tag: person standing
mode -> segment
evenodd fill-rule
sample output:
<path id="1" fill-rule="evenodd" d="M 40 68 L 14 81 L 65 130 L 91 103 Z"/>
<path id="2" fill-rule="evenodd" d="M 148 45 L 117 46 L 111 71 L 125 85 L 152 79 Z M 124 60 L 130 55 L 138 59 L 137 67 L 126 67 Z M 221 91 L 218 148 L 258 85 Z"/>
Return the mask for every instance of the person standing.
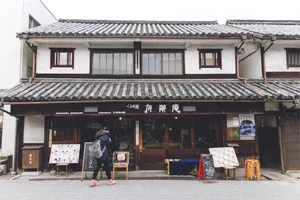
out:
<path id="1" fill-rule="evenodd" d="M 99 158 L 97 160 L 97 164 L 95 170 L 94 168 L 93 176 L 91 180 L 90 185 L 92 187 L 101 185 L 96 182 L 96 178 L 99 171 L 102 166 L 103 163 L 105 171 L 108 179 L 108 184 L 110 185 L 114 185 L 116 182 L 113 180 L 112 180 L 110 168 L 109 163 L 109 159 L 111 152 L 111 140 L 109 136 L 109 132 L 107 128 L 108 127 L 104 127 L 98 131 L 95 135 L 95 140 L 100 140 L 101 146 L 101 151 L 103 151 L 103 155 Z"/>

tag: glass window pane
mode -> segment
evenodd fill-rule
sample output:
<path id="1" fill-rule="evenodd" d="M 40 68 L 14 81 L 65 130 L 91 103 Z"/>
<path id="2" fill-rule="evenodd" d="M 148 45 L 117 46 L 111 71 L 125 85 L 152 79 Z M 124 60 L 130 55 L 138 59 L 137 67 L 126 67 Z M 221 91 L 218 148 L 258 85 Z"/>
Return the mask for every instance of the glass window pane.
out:
<path id="1" fill-rule="evenodd" d="M 145 74 L 149 74 L 149 63 L 148 65 L 149 61 L 148 56 L 150 55 L 147 54 L 143 54 L 142 57 L 142 68 L 143 66 L 142 73 Z"/>
<path id="2" fill-rule="evenodd" d="M 120 53 L 114 53 L 114 57 L 113 60 L 114 58 L 113 65 L 113 74 L 121 74 L 121 64 L 120 60 L 121 58 Z"/>
<path id="3" fill-rule="evenodd" d="M 163 53 L 163 74 L 169 74 L 170 73 L 169 66 L 169 54 L 167 53 Z"/>
<path id="4" fill-rule="evenodd" d="M 215 66 L 216 64 L 215 65 L 216 54 L 214 53 L 206 53 L 206 66 Z"/>
<path id="5" fill-rule="evenodd" d="M 183 67 L 182 62 L 183 64 L 182 59 L 182 54 L 180 53 L 176 53 L 176 74 L 183 74 Z"/>
<path id="6" fill-rule="evenodd" d="M 176 66 L 175 57 L 175 53 L 170 53 L 169 56 L 169 68 L 170 74 L 174 75 L 175 73 L 176 75 Z"/>
<path id="7" fill-rule="evenodd" d="M 70 51 L 68 54 L 68 65 L 72 65 L 72 53 Z"/>
<path id="8" fill-rule="evenodd" d="M 201 53 L 201 66 L 205 66 L 205 53 Z"/>
<path id="9" fill-rule="evenodd" d="M 67 60 L 68 54 L 67 52 L 61 52 L 57 54 L 59 54 L 58 66 L 59 65 L 67 65 L 68 64 Z"/>
<path id="10" fill-rule="evenodd" d="M 98 53 L 94 53 L 93 56 L 93 61 L 92 70 L 92 74 L 99 74 L 100 72 L 100 55 Z"/>
<path id="11" fill-rule="evenodd" d="M 106 63 L 106 74 L 113 74 L 113 54 L 107 54 L 107 56 L 106 60 L 107 58 Z"/>
<path id="12" fill-rule="evenodd" d="M 121 66 L 120 67 L 120 72 L 118 73 L 122 74 L 126 74 L 126 72 L 127 58 L 126 53 L 121 53 L 120 56 L 121 54 L 120 63 Z"/>
<path id="13" fill-rule="evenodd" d="M 101 53 L 100 56 L 100 63 L 99 70 L 100 74 L 106 74 L 106 54 L 105 53 Z"/>
<path id="14" fill-rule="evenodd" d="M 127 53 L 127 67 L 126 71 L 127 73 L 125 74 L 133 74 L 133 53 Z"/>
<path id="15" fill-rule="evenodd" d="M 162 74 L 162 68 L 161 63 L 162 61 L 161 54 L 156 54 L 155 57 L 155 74 L 159 74 L 158 75 Z"/>
<path id="16" fill-rule="evenodd" d="M 151 53 L 150 55 L 149 53 L 149 67 L 148 65 L 149 69 L 149 74 L 155 74 L 155 54 Z"/>

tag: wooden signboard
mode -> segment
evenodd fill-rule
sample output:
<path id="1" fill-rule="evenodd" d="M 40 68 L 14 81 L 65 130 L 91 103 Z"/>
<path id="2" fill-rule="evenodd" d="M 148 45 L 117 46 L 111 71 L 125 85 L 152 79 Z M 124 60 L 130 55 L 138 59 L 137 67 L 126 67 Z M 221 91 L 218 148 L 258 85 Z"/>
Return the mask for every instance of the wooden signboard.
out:
<path id="1" fill-rule="evenodd" d="M 202 178 L 204 178 L 206 184 L 207 182 L 208 181 L 212 181 L 217 182 L 216 173 L 214 166 L 213 158 L 212 154 L 201 154 L 200 156 L 200 160 L 198 174 L 198 181 Z"/>
<path id="2" fill-rule="evenodd" d="M 96 168 L 96 164 L 97 164 L 95 159 L 92 159 L 90 156 L 89 148 L 92 144 L 94 142 L 85 142 L 84 145 L 84 150 L 82 164 L 82 171 L 81 182 L 83 179 L 83 175 L 87 173 L 93 173 L 94 169 Z"/>

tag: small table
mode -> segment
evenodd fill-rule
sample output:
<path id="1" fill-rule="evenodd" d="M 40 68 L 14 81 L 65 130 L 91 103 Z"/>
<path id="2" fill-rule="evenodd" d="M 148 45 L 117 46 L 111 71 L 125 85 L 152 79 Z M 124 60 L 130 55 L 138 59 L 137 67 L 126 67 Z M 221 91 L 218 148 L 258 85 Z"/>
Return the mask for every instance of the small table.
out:
<path id="1" fill-rule="evenodd" d="M 223 167 L 225 170 L 225 177 L 227 181 L 230 176 L 230 170 L 234 171 L 233 172 L 233 176 L 232 179 L 236 180 L 235 179 L 236 169 L 236 167 Z"/>
<path id="2" fill-rule="evenodd" d="M 62 175 L 60 174 L 65 173 L 67 177 L 69 173 L 68 169 L 69 163 L 59 163 L 57 164 L 56 165 L 56 170 L 57 176 Z M 60 171 L 59 173 L 59 167 L 65 167 L 65 171 Z"/>

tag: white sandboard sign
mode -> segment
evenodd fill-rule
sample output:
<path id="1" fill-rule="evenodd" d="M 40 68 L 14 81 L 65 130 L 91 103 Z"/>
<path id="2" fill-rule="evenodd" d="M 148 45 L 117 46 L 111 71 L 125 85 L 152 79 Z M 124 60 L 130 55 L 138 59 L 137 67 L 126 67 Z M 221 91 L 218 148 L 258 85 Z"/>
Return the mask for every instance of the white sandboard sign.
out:
<path id="1" fill-rule="evenodd" d="M 53 144 L 51 148 L 51 153 L 50 155 L 49 164 L 63 164 L 67 163 L 70 164 L 74 164 L 79 163 L 80 144 L 63 144 L 55 145 Z"/>
<path id="2" fill-rule="evenodd" d="M 218 147 L 214 148 L 209 148 L 209 152 L 213 155 L 214 165 L 215 168 L 228 167 L 235 167 L 239 166 L 239 164 L 235 151 L 233 147 Z"/>

